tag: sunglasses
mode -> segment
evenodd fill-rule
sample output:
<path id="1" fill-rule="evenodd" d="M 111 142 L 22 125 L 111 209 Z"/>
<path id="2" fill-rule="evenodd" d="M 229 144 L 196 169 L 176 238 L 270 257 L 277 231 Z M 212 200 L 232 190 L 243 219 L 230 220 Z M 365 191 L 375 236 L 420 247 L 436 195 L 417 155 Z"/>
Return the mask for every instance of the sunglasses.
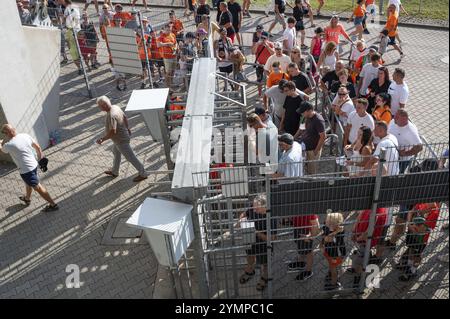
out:
<path id="1" fill-rule="evenodd" d="M 301 52 L 296 51 L 292 51 L 293 54 L 299 54 Z"/>
<path id="2" fill-rule="evenodd" d="M 338 93 L 339 96 L 344 96 L 348 94 L 349 93 Z"/>

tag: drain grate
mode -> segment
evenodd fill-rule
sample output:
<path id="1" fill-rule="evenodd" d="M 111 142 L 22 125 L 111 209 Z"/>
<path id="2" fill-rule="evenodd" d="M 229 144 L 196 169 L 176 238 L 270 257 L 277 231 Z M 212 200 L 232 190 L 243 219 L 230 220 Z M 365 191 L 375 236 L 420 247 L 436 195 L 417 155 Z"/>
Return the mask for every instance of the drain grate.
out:
<path id="1" fill-rule="evenodd" d="M 143 231 L 129 226 L 126 223 L 126 222 L 133 212 L 126 212 L 119 216 L 115 217 L 109 222 L 102 238 L 101 245 L 119 245 L 142 244 L 146 244 L 145 236 L 143 236 Z"/>

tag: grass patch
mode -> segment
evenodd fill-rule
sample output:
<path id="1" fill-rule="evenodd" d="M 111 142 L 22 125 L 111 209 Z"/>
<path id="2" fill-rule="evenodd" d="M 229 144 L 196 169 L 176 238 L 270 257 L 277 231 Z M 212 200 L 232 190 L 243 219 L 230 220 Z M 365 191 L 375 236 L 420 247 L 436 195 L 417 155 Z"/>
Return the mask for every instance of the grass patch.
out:
<path id="1" fill-rule="evenodd" d="M 444 20 L 449 20 L 449 0 L 402 0 L 403 5 L 409 14 L 414 17 Z M 340 12 L 352 11 L 352 0 L 325 0 L 326 4 L 322 10 Z M 252 0 L 254 7 L 266 7 L 270 0 Z M 318 0 L 310 0 L 311 5 L 316 10 L 318 6 Z M 384 9 L 385 11 L 388 1 L 388 0 L 384 0 Z M 294 0 L 289 0 L 290 3 L 294 4 Z M 379 0 L 376 0 L 377 5 L 379 5 Z M 353 2 L 356 3 L 356 0 Z"/>

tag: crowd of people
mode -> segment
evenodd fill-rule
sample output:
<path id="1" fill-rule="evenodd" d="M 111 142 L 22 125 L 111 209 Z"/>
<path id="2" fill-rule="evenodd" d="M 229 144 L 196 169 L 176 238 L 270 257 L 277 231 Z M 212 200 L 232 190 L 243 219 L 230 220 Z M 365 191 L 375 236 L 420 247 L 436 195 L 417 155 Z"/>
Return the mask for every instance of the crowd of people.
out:
<path id="1" fill-rule="evenodd" d="M 401 9 L 406 13 L 399 0 L 389 0 L 386 25 L 379 31 L 377 45 L 368 46 L 366 39 L 368 18 L 373 20 L 376 13 L 373 0 L 358 0 L 349 21 L 354 21 L 355 30 L 349 33 L 339 21 L 339 15 L 333 15 L 327 25 L 315 27 L 312 5 L 306 0 L 296 0 L 293 5 L 284 0 L 274 0 L 274 20 L 266 31 L 264 25 L 258 25 L 253 35 L 251 51 L 254 56 L 254 64 L 259 95 L 262 101 L 247 118 L 248 127 L 254 129 L 258 135 L 266 130 L 274 131 L 279 147 L 278 169 L 272 177 L 290 179 L 321 173 L 320 160 L 327 136 L 326 116 L 317 110 L 310 100 L 310 94 L 316 90 L 325 102 L 329 97 L 331 114 L 335 114 L 344 130 L 342 144 L 346 156 L 345 163 L 346 175 L 352 177 L 376 175 L 378 170 L 389 176 L 407 173 L 415 156 L 423 150 L 423 144 L 418 129 L 411 121 L 408 107 L 409 89 L 406 81 L 407 73 L 403 67 L 396 67 L 391 76 L 383 58 L 388 46 L 392 46 L 403 58 L 404 52 L 399 45 L 398 18 Z M 100 9 L 96 0 L 93 1 L 98 15 L 98 30 L 86 11 L 91 1 L 87 1 L 83 12 L 70 0 L 48 0 L 51 18 L 62 30 L 61 62 L 67 64 L 66 47 L 81 76 L 82 72 L 82 58 L 88 70 L 99 68 L 98 43 L 102 38 L 109 52 L 107 28 L 114 27 L 131 29 L 135 32 L 138 54 L 142 65 L 141 88 L 145 88 L 149 73 L 173 90 L 176 70 L 191 72 L 194 59 L 206 55 L 209 48 L 208 35 L 212 32 L 218 33 L 212 47 L 219 71 L 239 81 L 248 80 L 244 73 L 244 65 L 248 58 L 243 52 L 242 24 L 244 17 L 249 17 L 250 0 L 243 1 L 242 6 L 236 0 L 214 1 L 211 7 L 205 0 L 187 0 L 185 16 L 194 15 L 196 32 L 188 32 L 174 11 L 170 11 L 168 21 L 158 30 L 135 10 L 128 11 L 121 5 L 105 1 Z M 355 287 L 359 285 L 368 237 L 372 236 L 370 248 L 377 252 L 371 258 L 371 262 L 379 263 L 386 248 L 394 248 L 405 231 L 407 250 L 397 266 L 404 271 L 400 280 L 409 280 L 415 276 L 431 230 L 435 227 L 439 214 L 439 203 L 420 203 L 413 207 L 400 207 L 395 219 L 395 226 L 390 239 L 386 238 L 388 228 L 393 222 L 393 208 L 377 210 L 375 233 L 368 234 L 368 223 L 371 211 L 359 211 L 351 237 L 357 249 L 351 254 L 352 266 L 349 271 L 355 274 Z M 320 247 L 329 267 L 329 274 L 326 279 L 326 289 L 340 289 L 338 268 L 349 254 L 343 225 L 344 217 L 341 212 L 328 213 L 322 228 L 317 215 L 294 217 L 289 221 L 294 228 L 299 258 L 288 265 L 290 270 L 302 270 L 295 279 L 303 281 L 313 276 L 313 244 L 315 238 L 320 238 Z M 125 115 L 106 98 L 102 97 L 97 104 L 107 115 L 107 132 L 97 143 L 112 139 L 115 145 L 113 169 L 104 173 L 113 177 L 118 176 L 121 154 L 125 156 L 139 172 L 135 182 L 143 181 L 147 174 L 129 146 L 129 129 Z M 256 220 L 257 239 L 248 252 L 247 265 L 240 279 L 241 284 L 248 282 L 255 274 L 255 264 L 262 265 L 261 277 L 256 289 L 263 291 L 267 284 L 267 225 L 264 218 L 267 199 L 262 194 L 252 202 L 252 206 L 240 219 Z M 19 162 L 27 176 L 21 176 L 27 185 L 26 194 L 20 199 L 28 205 L 33 188 L 50 203 L 46 210 L 56 210 L 57 206 L 39 182 L 35 162 L 23 164 Z M 1 144 L 4 152 L 14 152 L 14 147 L 40 150 L 37 144 L 28 137 L 19 135 L 8 125 L 2 129 L 18 146 Z M 310 26 L 315 28 L 313 37 L 307 46 L 304 17 L 309 17 Z M 16 0 L 22 22 L 27 23 L 30 19 L 22 0 Z M 283 34 L 280 41 L 274 41 L 272 32 L 278 23 L 282 26 Z M 352 49 L 346 63 L 342 47 L 350 42 Z M 117 76 L 117 90 L 127 89 L 122 76 Z M 286 17 L 286 6 L 292 7 L 292 16 Z M 217 8 L 217 17 L 211 19 L 212 8 Z M 318 15 L 326 1 L 319 0 Z M 114 62 L 109 54 L 109 62 L 114 67 Z M 277 229 L 276 223 L 269 228 Z M 306 59 L 310 54 L 314 60 Z"/>

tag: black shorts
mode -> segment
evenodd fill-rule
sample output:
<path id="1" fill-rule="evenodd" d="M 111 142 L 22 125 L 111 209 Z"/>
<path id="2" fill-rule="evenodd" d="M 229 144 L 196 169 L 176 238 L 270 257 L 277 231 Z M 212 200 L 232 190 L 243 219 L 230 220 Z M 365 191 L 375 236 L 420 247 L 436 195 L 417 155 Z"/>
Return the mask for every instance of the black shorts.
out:
<path id="1" fill-rule="evenodd" d="M 233 72 L 233 65 L 230 65 L 226 67 L 219 67 L 219 71 L 223 73 L 229 74 Z"/>
<path id="2" fill-rule="evenodd" d="M 295 25 L 295 27 L 296 31 L 300 31 L 305 30 L 304 24 L 303 20 L 298 20 Z"/>
<path id="3" fill-rule="evenodd" d="M 240 29 L 239 29 L 238 25 L 234 25 L 233 23 L 233 27 L 235 31 L 235 33 L 238 33 Z"/>
<path id="4" fill-rule="evenodd" d="M 34 187 L 40 184 L 39 177 L 37 171 L 37 166 L 35 169 L 29 172 L 22 174 L 20 174 L 21 177 L 27 186 Z"/>
<path id="5" fill-rule="evenodd" d="M 265 76 L 264 67 L 262 66 L 256 66 L 256 70 L 255 71 L 257 78 L 257 82 L 261 83 L 262 82 L 264 81 Z"/>
<path id="6" fill-rule="evenodd" d="M 389 40 L 388 45 L 396 45 L 396 40 L 395 36 L 393 37 L 389 37 Z"/>
<path id="7" fill-rule="evenodd" d="M 313 240 L 296 240 L 297 247 L 298 251 L 298 254 L 303 256 L 306 255 L 310 254 L 313 250 Z M 305 232 L 301 229 L 296 229 L 295 228 L 294 233 L 295 238 L 299 238 L 304 237 L 301 235 Z"/>
<path id="8" fill-rule="evenodd" d="M 263 242 L 259 242 L 261 243 L 256 243 L 252 245 L 250 249 L 246 250 L 247 255 L 250 256 L 256 256 L 256 263 L 260 265 L 262 264 L 263 265 L 267 264 L 267 259 L 268 261 L 267 254 L 267 243 Z"/>

